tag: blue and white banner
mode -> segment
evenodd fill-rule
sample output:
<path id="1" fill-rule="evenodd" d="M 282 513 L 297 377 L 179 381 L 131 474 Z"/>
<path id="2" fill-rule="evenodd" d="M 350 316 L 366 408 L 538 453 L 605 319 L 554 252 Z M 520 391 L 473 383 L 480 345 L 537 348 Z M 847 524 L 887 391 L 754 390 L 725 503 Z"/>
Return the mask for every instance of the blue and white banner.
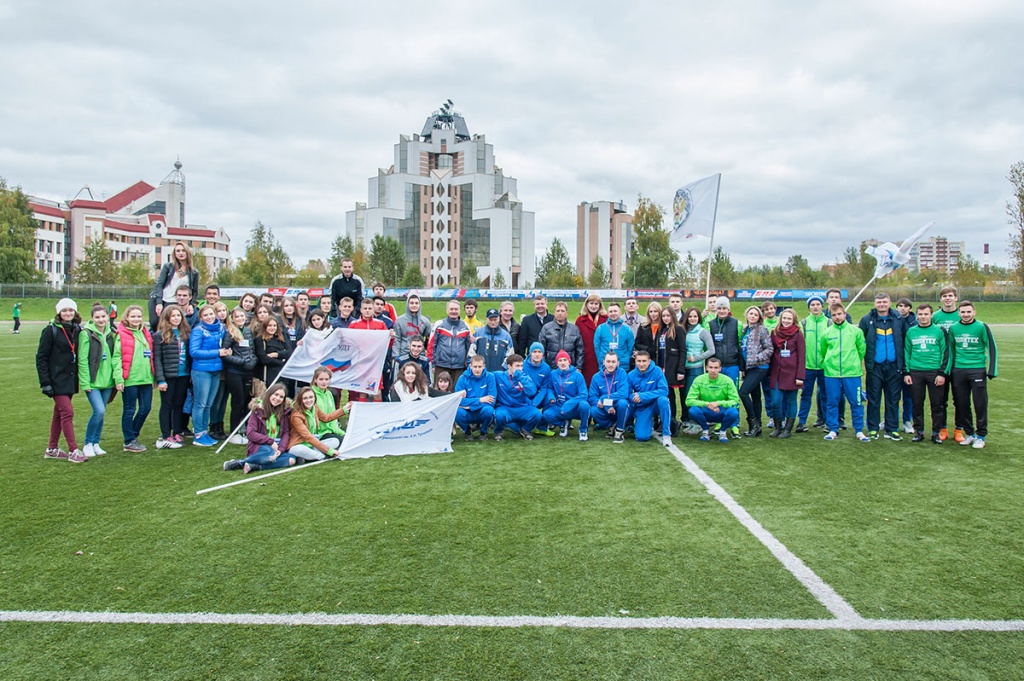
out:
<path id="1" fill-rule="evenodd" d="M 391 335 L 384 330 L 336 329 L 325 337 L 312 333 L 306 335 L 281 372 L 280 377 L 311 382 L 314 371 L 322 365 L 332 371 L 331 387 L 371 394 L 377 392 Z"/>
<path id="2" fill-rule="evenodd" d="M 910 261 L 910 250 L 934 224 L 933 220 L 920 228 L 898 246 L 891 242 L 887 242 L 866 248 L 864 252 L 876 258 L 876 266 L 874 278 L 882 278 Z"/>
<path id="3" fill-rule="evenodd" d="M 348 422 L 348 429 L 339 452 L 340 458 L 368 458 L 381 456 L 448 452 L 452 451 L 451 436 L 455 416 L 465 392 L 460 391 L 451 395 L 408 402 L 354 403 Z"/>
<path id="4" fill-rule="evenodd" d="M 721 174 L 719 173 L 687 185 L 677 190 L 673 202 L 674 226 L 671 236 L 671 241 L 688 240 L 697 236 L 713 237 Z"/>

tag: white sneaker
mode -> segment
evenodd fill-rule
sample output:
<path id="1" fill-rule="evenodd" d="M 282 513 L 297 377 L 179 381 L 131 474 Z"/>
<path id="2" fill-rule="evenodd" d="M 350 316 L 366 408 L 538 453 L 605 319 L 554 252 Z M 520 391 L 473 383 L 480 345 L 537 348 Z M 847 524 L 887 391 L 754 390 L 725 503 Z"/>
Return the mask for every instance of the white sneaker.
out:
<path id="1" fill-rule="evenodd" d="M 915 433 L 913 423 L 910 421 L 905 421 L 904 424 L 904 432 L 910 434 Z"/>
<path id="2" fill-rule="evenodd" d="M 588 441 L 588 433 L 586 432 L 580 432 L 579 435 L 579 441 L 584 442 Z"/>
<path id="3" fill-rule="evenodd" d="M 969 446 L 973 444 L 976 440 L 975 435 L 969 435 L 965 434 L 963 440 L 958 443 L 962 446 Z"/>
<path id="4" fill-rule="evenodd" d="M 156 449 L 180 449 L 183 445 L 172 438 L 161 438 L 156 441 Z"/>
<path id="5" fill-rule="evenodd" d="M 976 436 L 973 443 L 972 447 L 975 449 L 983 449 L 985 446 L 985 441 L 984 437 Z"/>
<path id="6" fill-rule="evenodd" d="M 94 445 L 90 443 L 86 443 L 82 449 L 82 453 L 88 458 L 92 458 L 96 456 L 94 449 Z"/>
<path id="7" fill-rule="evenodd" d="M 106 454 L 107 452 L 101 448 L 101 447 L 98 443 L 92 444 L 93 451 L 96 456 L 100 456 Z"/>
<path id="8" fill-rule="evenodd" d="M 559 432 L 559 436 L 564 438 L 568 436 L 569 427 L 569 423 L 568 421 L 564 423 Z"/>
<path id="9" fill-rule="evenodd" d="M 672 441 L 670 436 L 663 436 L 661 440 L 663 445 L 667 447 L 671 446 L 672 445 Z"/>
<path id="10" fill-rule="evenodd" d="M 247 445 L 247 438 L 241 434 L 237 434 L 228 439 L 230 444 L 239 445 Z"/>

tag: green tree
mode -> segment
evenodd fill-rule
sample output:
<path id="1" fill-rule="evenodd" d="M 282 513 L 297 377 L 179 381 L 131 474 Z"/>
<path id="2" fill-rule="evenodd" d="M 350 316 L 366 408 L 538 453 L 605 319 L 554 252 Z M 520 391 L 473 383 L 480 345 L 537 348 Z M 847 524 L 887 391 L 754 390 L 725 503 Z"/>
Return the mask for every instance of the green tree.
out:
<path id="1" fill-rule="evenodd" d="M 480 286 L 480 279 L 478 269 L 475 264 L 470 260 L 463 260 L 461 268 L 459 285 L 463 287 L 476 287 Z"/>
<path id="2" fill-rule="evenodd" d="M 118 268 L 117 277 L 117 283 L 126 285 L 139 286 L 153 283 L 150 277 L 150 267 L 147 259 L 139 258 L 127 260 Z"/>
<path id="3" fill-rule="evenodd" d="M 411 266 L 407 266 L 401 281 L 401 286 L 408 288 L 423 288 L 426 284 L 425 279 L 419 267 L 410 265 Z"/>
<path id="4" fill-rule="evenodd" d="M 353 262 L 353 269 L 354 273 L 365 279 L 371 278 L 371 274 L 369 270 L 368 259 L 364 245 L 360 242 L 355 247 L 350 256 Z M 338 273 L 333 271 L 332 276 Z"/>
<path id="5" fill-rule="evenodd" d="M 498 267 L 500 268 L 496 268 L 495 273 L 491 281 L 491 288 L 499 289 L 503 289 L 507 287 L 507 283 L 505 278 L 503 274 L 502 268 Z"/>
<path id="6" fill-rule="evenodd" d="M 560 240 L 556 237 L 552 242 L 551 246 L 538 264 L 536 270 L 536 283 L 537 287 L 561 288 L 574 287 L 574 270 L 568 252 Z"/>
<path id="7" fill-rule="evenodd" d="M 318 259 L 313 259 L 308 261 L 306 265 L 296 273 L 292 280 L 291 284 L 297 286 L 315 286 L 324 284 L 325 280 L 329 279 L 326 266 L 322 260 Z"/>
<path id="8" fill-rule="evenodd" d="M 815 287 L 819 285 L 820 281 L 820 273 L 814 271 L 805 257 L 798 254 L 789 257 L 784 269 L 789 279 L 789 283 L 794 287 Z"/>
<path id="9" fill-rule="evenodd" d="M 1009 174 L 1007 178 L 1013 186 L 1013 197 L 1006 205 L 1008 221 L 1012 228 L 1009 238 L 1008 251 L 1010 258 L 1010 269 L 1013 273 L 1013 277 L 1020 285 L 1024 286 L 1024 161 L 1019 161 L 1011 166 Z"/>
<path id="10" fill-rule="evenodd" d="M 327 262 L 327 269 L 331 276 L 338 274 L 341 270 L 341 260 L 347 257 L 351 258 L 355 249 L 352 240 L 347 234 L 343 235 L 339 234 L 333 241 L 331 245 L 331 253 Z"/>
<path id="11" fill-rule="evenodd" d="M 599 255 L 594 258 L 591 266 L 591 270 L 585 282 L 587 287 L 600 289 L 609 287 L 610 275 L 604 264 L 603 259 Z"/>
<path id="12" fill-rule="evenodd" d="M 702 271 L 702 264 L 697 260 L 692 251 L 687 251 L 686 256 L 677 261 L 672 274 L 671 281 L 681 288 L 698 288 L 702 287 L 704 282 L 700 279 Z"/>
<path id="13" fill-rule="evenodd" d="M 212 280 L 209 265 L 205 255 L 201 250 L 197 249 L 192 252 L 193 266 L 198 271 L 200 285 L 204 286 Z"/>
<path id="14" fill-rule="evenodd" d="M 382 282 L 388 286 L 392 286 L 401 281 L 407 264 L 404 251 L 398 239 L 377 234 L 372 239 L 368 262 L 370 275 L 373 280 Z"/>
<path id="15" fill-rule="evenodd" d="M 235 269 L 234 278 L 239 284 L 257 287 L 277 285 L 285 282 L 287 277 L 291 276 L 293 268 L 292 261 L 274 236 L 272 230 L 264 226 L 261 221 L 257 221 L 251 231 L 247 241 L 245 257 L 240 259 Z"/>
<path id="16" fill-rule="evenodd" d="M 976 287 L 983 287 L 986 282 L 986 278 L 977 260 L 967 254 L 963 254 L 959 259 L 958 264 L 952 275 L 952 283 L 959 288 Z"/>
<path id="17" fill-rule="evenodd" d="M 678 255 L 670 244 L 670 233 L 663 227 L 664 209 L 649 199 L 640 195 L 634 215 L 633 224 L 635 238 L 632 251 L 629 258 L 625 279 L 631 285 L 646 288 L 661 288 L 667 286 L 671 275 L 675 271 Z"/>
<path id="18" fill-rule="evenodd" d="M 0 177 L 0 282 L 21 283 L 29 283 L 42 281 L 45 275 L 35 267 L 35 233 L 36 225 L 27 195 L 18 187 L 8 188 L 5 178 Z"/>
<path id="19" fill-rule="evenodd" d="M 223 287 L 233 286 L 235 282 L 235 265 L 228 263 L 219 268 L 214 278 L 214 282 Z"/>
<path id="20" fill-rule="evenodd" d="M 728 254 L 721 245 L 714 247 L 711 258 L 711 270 L 710 287 L 714 289 L 735 286 L 740 277 Z M 705 282 L 708 263 L 708 258 L 701 261 L 701 274 Z"/>
<path id="21" fill-rule="evenodd" d="M 74 284 L 116 284 L 118 279 L 118 268 L 112 257 L 112 253 L 102 238 L 92 238 L 85 245 L 82 256 L 77 262 L 72 273 Z"/>

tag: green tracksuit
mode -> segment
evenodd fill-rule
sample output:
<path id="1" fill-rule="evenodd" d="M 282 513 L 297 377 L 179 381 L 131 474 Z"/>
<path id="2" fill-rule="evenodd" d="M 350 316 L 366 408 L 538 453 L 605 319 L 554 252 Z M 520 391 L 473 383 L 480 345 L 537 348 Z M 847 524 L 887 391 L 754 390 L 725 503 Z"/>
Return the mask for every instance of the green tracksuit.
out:
<path id="1" fill-rule="evenodd" d="M 863 375 L 863 362 L 866 351 L 866 346 L 864 336 L 859 327 L 849 322 L 829 325 L 820 338 L 818 348 L 819 362 L 826 378 L 855 378 Z"/>
<path id="2" fill-rule="evenodd" d="M 805 361 L 806 369 L 817 370 L 821 370 L 821 359 L 816 350 L 819 346 L 821 337 L 830 324 L 829 316 L 824 313 L 818 316 L 810 315 L 800 322 L 802 327 L 805 339 L 805 347 L 809 349 L 805 354 Z"/>
<path id="3" fill-rule="evenodd" d="M 728 408 L 737 406 L 740 401 L 735 382 L 727 376 L 720 374 L 713 382 L 706 372 L 695 379 L 686 397 L 686 407 L 704 407 L 713 402 L 718 402 L 720 407 Z"/>

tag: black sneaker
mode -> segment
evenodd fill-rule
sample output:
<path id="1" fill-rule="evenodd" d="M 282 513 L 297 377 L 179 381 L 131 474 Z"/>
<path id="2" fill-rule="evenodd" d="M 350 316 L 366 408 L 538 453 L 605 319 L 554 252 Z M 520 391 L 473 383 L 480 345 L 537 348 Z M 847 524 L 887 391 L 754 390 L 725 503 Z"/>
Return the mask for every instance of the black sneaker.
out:
<path id="1" fill-rule="evenodd" d="M 612 442 L 613 444 L 624 443 L 624 435 L 623 431 L 616 430 Z"/>
<path id="2" fill-rule="evenodd" d="M 472 430 L 471 428 L 467 428 L 464 432 L 464 440 L 468 442 L 473 440 Z"/>
<path id="3" fill-rule="evenodd" d="M 806 423 L 800 423 L 795 427 L 794 431 L 800 433 L 805 433 L 810 431 Z"/>
<path id="4" fill-rule="evenodd" d="M 224 461 L 223 468 L 224 471 L 228 471 L 242 469 L 243 465 L 243 461 L 241 460 L 236 459 L 232 460 Z"/>
<path id="5" fill-rule="evenodd" d="M 845 422 L 846 421 L 841 419 L 839 422 L 839 429 L 841 430 L 845 430 L 848 428 Z"/>
<path id="6" fill-rule="evenodd" d="M 616 429 L 615 427 L 611 427 L 607 429 L 606 433 L 606 437 L 609 439 L 614 439 L 614 438 L 616 434 Z"/>
<path id="7" fill-rule="evenodd" d="M 900 441 L 903 439 L 897 430 L 892 432 L 887 432 L 885 435 L 886 438 L 895 441 Z"/>
<path id="8" fill-rule="evenodd" d="M 922 431 L 916 431 L 911 439 L 912 442 L 921 442 L 925 439 Z"/>
<path id="9" fill-rule="evenodd" d="M 520 434 L 523 439 L 531 442 L 534 438 L 533 434 L 525 429 L 521 429 Z"/>
<path id="10" fill-rule="evenodd" d="M 478 435 L 477 440 L 482 442 L 488 440 L 488 436 L 486 433 L 482 432 Z"/>
<path id="11" fill-rule="evenodd" d="M 811 428 L 820 429 L 825 427 L 825 422 L 823 419 L 819 418 L 812 424 Z"/>
<path id="12" fill-rule="evenodd" d="M 943 444 L 943 441 L 939 433 L 933 433 L 931 437 L 931 441 L 935 444 L 939 445 Z"/>
<path id="13" fill-rule="evenodd" d="M 494 435 L 494 441 L 497 442 L 502 442 L 503 440 L 503 432 L 499 432 Z"/>

